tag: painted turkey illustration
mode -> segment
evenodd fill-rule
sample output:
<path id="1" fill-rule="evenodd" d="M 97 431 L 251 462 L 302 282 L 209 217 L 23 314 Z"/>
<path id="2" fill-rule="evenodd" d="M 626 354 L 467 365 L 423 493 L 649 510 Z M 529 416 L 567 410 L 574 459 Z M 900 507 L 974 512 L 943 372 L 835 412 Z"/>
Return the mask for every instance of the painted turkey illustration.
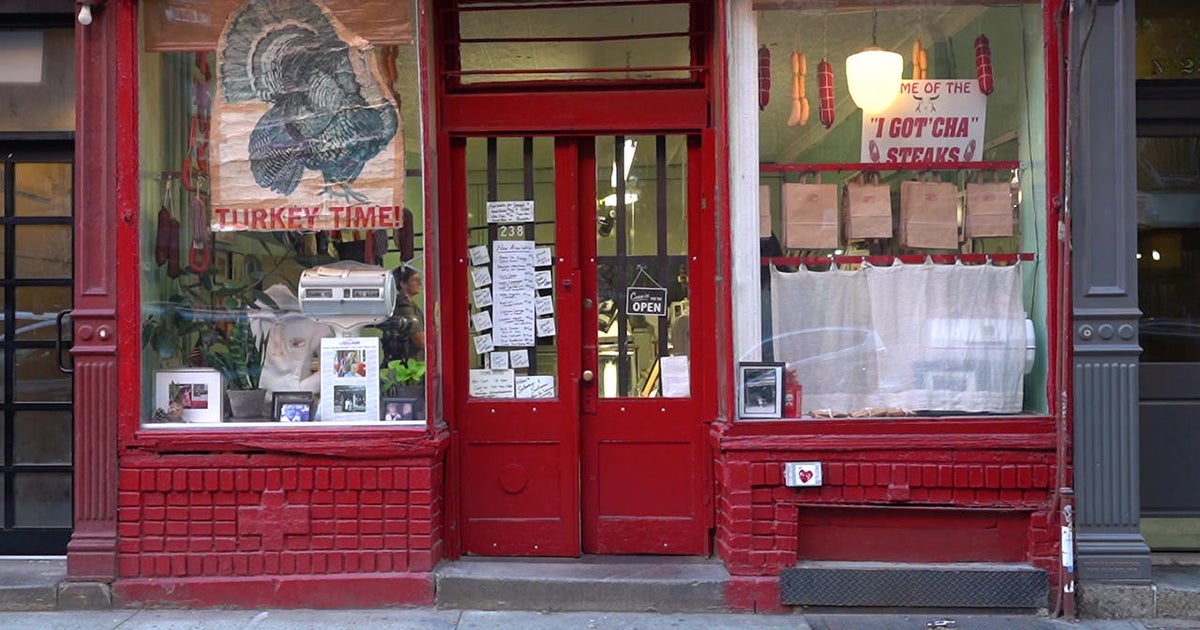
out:
<path id="1" fill-rule="evenodd" d="M 397 132 L 399 118 L 394 98 L 384 86 L 370 44 L 348 32 L 325 8 L 309 0 L 253 0 L 229 16 L 218 51 L 223 99 L 229 103 L 261 101 L 272 105 L 256 124 L 249 138 L 249 160 L 256 184 L 280 194 L 291 194 L 298 186 L 306 169 L 319 172 L 324 180 L 323 194 L 334 194 L 365 203 L 369 199 L 351 188 L 366 164 L 386 147 Z"/>

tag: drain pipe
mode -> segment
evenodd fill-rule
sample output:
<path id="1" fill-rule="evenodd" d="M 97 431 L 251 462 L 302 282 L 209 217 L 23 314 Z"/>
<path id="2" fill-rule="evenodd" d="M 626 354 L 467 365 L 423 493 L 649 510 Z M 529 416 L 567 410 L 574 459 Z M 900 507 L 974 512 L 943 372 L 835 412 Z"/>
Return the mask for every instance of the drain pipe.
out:
<path id="1" fill-rule="evenodd" d="M 1074 547 L 1074 499 L 1073 490 L 1068 487 L 1060 488 L 1061 503 L 1061 566 L 1059 572 L 1060 591 L 1061 603 L 1060 607 L 1063 616 L 1073 621 L 1077 619 L 1075 594 Z"/>

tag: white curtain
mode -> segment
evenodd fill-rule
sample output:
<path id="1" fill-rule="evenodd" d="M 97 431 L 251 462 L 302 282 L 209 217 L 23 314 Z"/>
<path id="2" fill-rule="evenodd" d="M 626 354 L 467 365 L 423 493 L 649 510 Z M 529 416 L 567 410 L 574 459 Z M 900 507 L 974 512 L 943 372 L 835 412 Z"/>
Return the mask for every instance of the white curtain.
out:
<path id="1" fill-rule="evenodd" d="M 1019 413 L 1022 408 L 1025 331 L 1020 266 L 901 264 L 885 267 L 863 266 L 855 271 L 771 271 L 772 343 L 774 360 L 795 369 L 803 386 L 802 412 L 827 410 L 837 414 L 852 414 L 873 408 L 939 413 Z"/>

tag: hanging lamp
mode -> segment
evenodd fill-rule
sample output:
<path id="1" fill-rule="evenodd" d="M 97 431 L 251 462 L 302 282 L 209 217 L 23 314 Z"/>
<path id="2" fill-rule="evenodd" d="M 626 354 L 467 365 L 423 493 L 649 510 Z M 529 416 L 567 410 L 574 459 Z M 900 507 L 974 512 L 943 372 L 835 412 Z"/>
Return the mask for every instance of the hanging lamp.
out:
<path id="1" fill-rule="evenodd" d="M 855 104 L 867 113 L 874 113 L 884 110 L 895 100 L 900 91 L 903 67 L 903 57 L 898 53 L 884 50 L 877 46 L 877 10 L 872 10 L 872 45 L 848 57 L 846 61 L 846 72 L 850 95 Z"/>

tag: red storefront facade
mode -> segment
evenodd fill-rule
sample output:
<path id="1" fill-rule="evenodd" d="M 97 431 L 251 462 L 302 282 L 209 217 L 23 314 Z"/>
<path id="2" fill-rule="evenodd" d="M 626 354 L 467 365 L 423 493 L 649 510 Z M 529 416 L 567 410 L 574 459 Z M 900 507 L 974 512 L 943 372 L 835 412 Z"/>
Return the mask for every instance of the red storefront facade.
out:
<path id="1" fill-rule="evenodd" d="M 798 419 L 742 419 L 740 363 L 775 363 L 743 340 L 766 341 L 762 306 L 746 311 L 763 274 L 855 253 L 813 246 L 753 251 L 759 185 L 783 186 L 832 165 L 856 166 L 836 142 L 803 159 L 738 155 L 748 125 L 770 134 L 744 95 L 759 84 L 755 39 L 745 35 L 764 16 L 790 16 L 828 32 L 830 15 L 788 2 L 660 2 L 676 12 L 679 63 L 626 62 L 623 68 L 489 68 L 474 82 L 471 46 L 498 46 L 498 36 L 469 36 L 463 16 L 475 12 L 560 11 L 571 3 L 418 3 L 410 19 L 420 117 L 403 121 L 419 129 L 418 173 L 427 337 L 426 420 L 401 426 L 154 426 L 144 345 L 147 232 L 147 160 L 146 50 L 137 33 L 152 3 L 110 0 L 93 4 L 93 24 L 77 28 L 78 80 L 76 258 L 75 331 L 76 419 L 75 530 L 67 551 L 70 581 L 112 583 L 114 602 L 209 606 L 347 607 L 433 604 L 435 568 L 474 554 L 505 557 L 655 554 L 716 557 L 730 574 L 725 599 L 730 610 L 779 611 L 797 603 L 780 594 L 786 572 L 815 563 L 992 564 L 1041 570 L 1052 609 L 1063 580 L 1059 525 L 1071 483 L 1069 361 L 1063 338 L 1068 270 L 1056 235 L 1061 197 L 1062 3 L 1054 0 L 1015 10 L 1016 47 L 1041 53 L 1027 57 L 1020 101 L 1035 122 L 1014 123 L 1011 152 L 990 128 L 988 161 L 964 159 L 965 170 L 1005 172 L 1030 200 L 1015 218 L 1022 233 L 990 250 L 985 243 L 961 251 L 864 249 L 834 263 L 848 270 L 874 255 L 915 268 L 905 254 L 934 267 L 1022 267 L 1033 286 L 1013 289 L 1038 332 L 1034 376 L 1018 377 L 1018 411 L 852 415 L 853 405 Z M 554 396 L 500 401 L 481 392 L 497 368 L 495 351 L 480 345 L 471 265 L 486 202 L 529 200 L 555 208 L 549 222 L 531 213 L 532 242 L 551 248 L 552 341 L 530 343 L 531 375 L 548 376 Z M 662 272 L 681 264 L 690 348 L 655 325 L 658 347 L 647 362 L 666 372 L 667 356 L 684 356 L 685 393 L 672 396 L 638 378 L 637 327 L 620 312 L 616 359 L 609 363 L 609 332 L 591 325 L 608 291 L 648 286 L 674 292 Z M 612 247 L 595 235 L 612 155 L 613 219 L 621 239 L 649 220 L 631 209 L 629 168 L 620 164 L 627 135 L 655 148 L 656 160 L 638 193 L 657 200 L 657 249 L 646 249 L 632 236 Z M 919 22 L 943 18 L 962 27 L 986 19 L 992 3 L 978 2 L 974 13 L 931 16 L 897 2 L 879 16 Z M 787 462 L 817 462 L 824 479 L 818 488 L 785 485 Z M 868 172 L 964 171 L 964 166 L 934 159 L 862 168 Z M 787 49 L 794 40 L 776 48 L 774 100 L 788 106 Z M 590 35 L 534 33 L 516 44 L 538 45 L 543 37 L 582 46 Z M 591 10 L 657 10 L 652 2 L 610 2 Z M 862 22 L 865 3 L 841 2 L 849 21 Z M 954 44 L 942 42 L 939 53 L 954 59 Z M 777 207 L 766 226 L 787 222 Z M 820 385 L 806 383 L 805 395 L 821 396 Z M 607 270 L 625 279 L 605 288 Z M 738 285 L 750 269 L 752 292 Z M 763 47 L 778 44 L 760 29 Z"/>

